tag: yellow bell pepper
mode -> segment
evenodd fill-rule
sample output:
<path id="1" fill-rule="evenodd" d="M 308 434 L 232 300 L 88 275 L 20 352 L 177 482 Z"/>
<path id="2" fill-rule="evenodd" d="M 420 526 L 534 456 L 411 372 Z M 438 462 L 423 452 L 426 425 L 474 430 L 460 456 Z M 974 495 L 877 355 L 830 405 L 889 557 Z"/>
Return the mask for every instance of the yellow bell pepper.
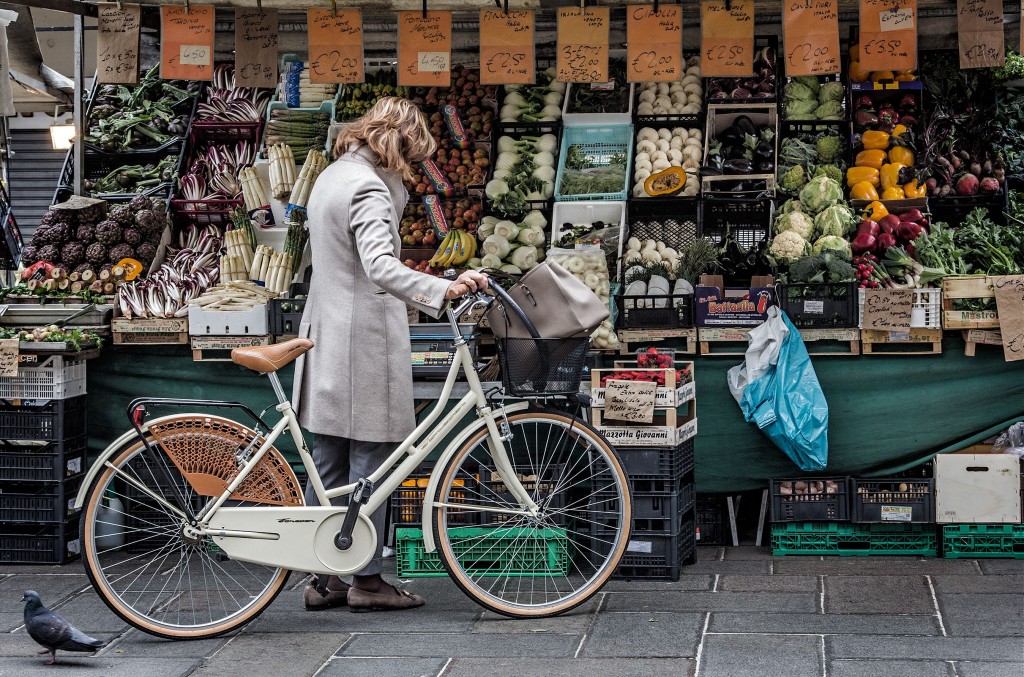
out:
<path id="1" fill-rule="evenodd" d="M 880 182 L 880 170 L 872 167 L 851 167 L 847 169 L 846 177 L 848 186 L 852 187 L 856 184 L 864 182 L 868 183 L 874 187 L 878 186 Z"/>
<path id="2" fill-rule="evenodd" d="M 889 149 L 887 157 L 889 162 L 894 163 L 898 163 L 908 167 L 914 165 L 915 157 L 912 150 L 904 146 L 894 145 Z"/>
<path id="3" fill-rule="evenodd" d="M 903 185 L 904 194 L 906 198 L 922 198 L 927 196 L 927 186 L 920 184 L 917 179 L 913 179 L 913 180 Z"/>
<path id="4" fill-rule="evenodd" d="M 902 71 L 895 71 L 895 80 L 900 82 L 909 81 L 915 81 L 917 77 L 913 70 L 904 70 Z"/>
<path id="5" fill-rule="evenodd" d="M 887 163 L 882 166 L 881 171 L 881 186 L 883 190 L 900 186 L 900 171 L 905 168 L 905 165 L 898 163 Z"/>
<path id="6" fill-rule="evenodd" d="M 871 73 L 862 69 L 859 59 L 854 59 L 850 61 L 848 73 L 849 73 L 849 78 L 851 82 L 864 82 L 869 80 Z"/>
<path id="7" fill-rule="evenodd" d="M 884 200 L 895 200 L 904 199 L 905 196 L 903 188 L 899 186 L 892 186 L 884 189 L 880 197 Z"/>
<path id="8" fill-rule="evenodd" d="M 863 181 L 852 185 L 850 192 L 850 198 L 858 200 L 879 200 L 879 195 L 874 185 L 868 181 Z"/>
<path id="9" fill-rule="evenodd" d="M 887 150 L 890 144 L 890 135 L 885 132 L 874 130 L 870 130 L 863 133 L 861 141 L 865 150 Z"/>
<path id="10" fill-rule="evenodd" d="M 865 150 L 858 153 L 855 159 L 855 166 L 860 167 L 871 167 L 875 169 L 881 169 L 886 160 L 886 155 L 885 151 L 876 149 L 877 150 Z"/>
<path id="11" fill-rule="evenodd" d="M 897 139 L 909 130 L 907 127 L 901 124 L 896 124 L 891 134 L 891 139 Z"/>
<path id="12" fill-rule="evenodd" d="M 888 210 L 882 202 L 876 200 L 868 204 L 865 208 L 864 212 L 867 219 L 877 222 L 889 214 Z"/>
<path id="13" fill-rule="evenodd" d="M 892 71 L 874 71 L 871 78 L 873 82 L 879 82 L 888 80 L 890 81 L 895 79 L 895 73 Z"/>

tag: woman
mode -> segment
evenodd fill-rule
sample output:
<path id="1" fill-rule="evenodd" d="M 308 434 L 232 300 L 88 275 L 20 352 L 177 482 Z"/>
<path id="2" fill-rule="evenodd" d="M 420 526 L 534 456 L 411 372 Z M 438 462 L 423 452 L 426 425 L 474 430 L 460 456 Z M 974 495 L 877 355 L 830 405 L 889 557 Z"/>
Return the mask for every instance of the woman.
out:
<path id="1" fill-rule="evenodd" d="M 304 428 L 315 435 L 312 455 L 325 487 L 332 488 L 357 481 L 378 468 L 415 427 L 409 335 L 406 303 L 437 318 L 448 300 L 487 288 L 487 277 L 477 272 L 463 272 L 454 283 L 407 268 L 399 259 L 400 245 L 398 225 L 408 199 L 402 178 L 411 176 L 411 166 L 433 155 L 436 146 L 422 113 L 406 100 L 387 96 L 376 103 L 366 115 L 344 128 L 333 149 L 338 159 L 320 175 L 310 197 L 308 215 L 313 275 L 299 333 L 312 339 L 316 347 L 298 361 L 293 400 Z M 304 601 L 308 610 L 347 605 L 359 609 L 404 609 L 424 605 L 423 598 L 385 583 L 381 577 L 381 554 L 385 537 L 385 506 L 371 515 L 378 537 L 375 558 L 347 584 L 335 576 L 305 590 Z M 306 504 L 316 504 L 315 494 L 306 486 Z M 348 504 L 345 496 L 335 504 Z"/>

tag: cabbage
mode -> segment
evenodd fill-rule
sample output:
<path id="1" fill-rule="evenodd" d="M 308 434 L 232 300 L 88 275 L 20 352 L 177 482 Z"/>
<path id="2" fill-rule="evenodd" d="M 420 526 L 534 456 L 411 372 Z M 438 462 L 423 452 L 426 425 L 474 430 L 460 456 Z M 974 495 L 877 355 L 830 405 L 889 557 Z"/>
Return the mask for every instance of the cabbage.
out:
<path id="1" fill-rule="evenodd" d="M 851 230 L 856 218 L 849 208 L 842 204 L 835 204 L 825 209 L 813 218 L 816 232 L 819 236 L 833 236 L 842 237 Z"/>
<path id="2" fill-rule="evenodd" d="M 827 235 L 818 239 L 813 245 L 813 254 L 819 254 L 825 251 L 831 251 L 836 253 L 846 260 L 848 260 L 852 257 L 852 253 L 850 243 L 838 236 Z"/>
<path id="3" fill-rule="evenodd" d="M 796 116 L 800 116 L 813 117 L 816 110 L 819 107 L 816 99 L 797 99 L 795 100 L 787 100 L 785 109 L 787 118 L 792 118 Z"/>
<path id="4" fill-rule="evenodd" d="M 799 235 L 804 240 L 809 240 L 813 234 L 814 228 L 814 224 L 810 217 L 803 213 L 798 211 L 794 211 L 781 215 L 775 223 L 777 233 L 792 231 Z"/>
<path id="5" fill-rule="evenodd" d="M 784 95 L 787 103 L 791 103 L 795 101 L 804 100 L 808 100 L 813 101 L 817 106 L 817 91 L 798 81 L 794 80 L 786 84 L 784 88 Z"/>
<path id="6" fill-rule="evenodd" d="M 819 101 L 823 103 L 829 101 L 840 101 L 844 99 L 845 95 L 845 91 L 844 87 L 840 82 L 830 81 L 822 85 L 818 93 Z"/>
<path id="7" fill-rule="evenodd" d="M 823 103 L 816 108 L 814 112 L 815 116 L 821 120 L 834 120 L 843 118 L 842 101 L 831 100 Z"/>
<path id="8" fill-rule="evenodd" d="M 800 192 L 799 199 L 805 209 L 811 214 L 816 214 L 829 207 L 843 200 L 843 188 L 839 183 L 825 176 L 820 176 L 810 180 Z"/>

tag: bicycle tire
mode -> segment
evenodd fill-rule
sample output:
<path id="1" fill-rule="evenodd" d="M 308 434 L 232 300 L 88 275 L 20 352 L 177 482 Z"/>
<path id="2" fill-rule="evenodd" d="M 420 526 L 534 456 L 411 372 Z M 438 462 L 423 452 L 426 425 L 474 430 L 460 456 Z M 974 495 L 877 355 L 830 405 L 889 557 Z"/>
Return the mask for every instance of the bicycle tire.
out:
<path id="1" fill-rule="evenodd" d="M 435 499 L 433 531 L 442 564 L 458 587 L 481 606 L 502 615 L 519 618 L 552 616 L 567 612 L 592 598 L 607 582 L 624 554 L 632 521 L 632 501 L 627 477 L 613 448 L 595 428 L 576 418 L 552 410 L 536 410 L 510 415 L 507 422 L 514 438 L 506 444 L 517 475 L 529 477 L 523 484 L 544 512 L 537 518 L 496 513 L 493 509 L 521 509 L 502 489 L 500 474 L 479 463 L 487 445 L 486 427 L 469 438 L 453 456 L 443 471 Z M 556 447 L 565 439 L 584 440 L 587 445 L 578 448 L 587 454 L 588 466 L 563 454 L 558 460 L 550 453 L 551 431 L 561 431 Z M 531 430 L 535 448 L 539 445 L 541 426 L 549 429 L 540 465 L 529 459 Z M 596 520 L 597 500 L 601 507 L 613 506 L 615 510 L 601 510 L 602 520 Z M 478 501 L 481 514 L 475 519 L 471 517 L 473 501 Z M 589 467 L 596 468 L 589 478 L 576 478 Z M 510 599 L 509 584 L 515 579 L 515 599 Z M 529 580 L 529 596 L 523 589 L 523 580 Z M 597 486 L 599 476 L 611 481 Z M 585 496 L 588 482 L 595 489 Z M 617 520 L 607 516 L 617 510 Z M 574 588 L 572 578 L 582 581 Z M 502 579 L 501 587 L 496 595 L 495 588 Z"/>

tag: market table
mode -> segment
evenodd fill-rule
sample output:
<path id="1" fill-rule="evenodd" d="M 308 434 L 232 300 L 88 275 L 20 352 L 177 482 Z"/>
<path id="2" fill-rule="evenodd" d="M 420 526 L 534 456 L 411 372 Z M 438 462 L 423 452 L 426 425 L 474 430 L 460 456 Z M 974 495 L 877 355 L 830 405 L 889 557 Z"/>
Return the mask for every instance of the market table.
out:
<path id="1" fill-rule="evenodd" d="M 946 335 L 941 356 L 814 357 L 814 365 L 830 407 L 830 444 L 827 475 L 880 475 L 921 462 L 936 453 L 954 450 L 984 439 L 1024 417 L 1024 362 L 1006 363 L 999 348 L 980 349 L 975 357 L 963 356 L 963 342 L 956 335 Z M 93 456 L 129 427 L 124 411 L 132 398 L 142 396 L 240 400 L 258 412 L 275 404 L 270 384 L 228 362 L 193 362 L 189 346 L 107 346 L 88 366 L 90 452 Z M 701 493 L 733 493 L 764 488 L 768 478 L 801 475 L 798 468 L 751 424 L 746 423 L 726 384 L 726 373 L 740 358 L 694 357 L 699 431 L 696 440 L 696 481 Z M 291 367 L 280 373 L 286 389 L 290 393 Z M 427 385 L 419 387 L 424 397 L 434 390 Z"/>

